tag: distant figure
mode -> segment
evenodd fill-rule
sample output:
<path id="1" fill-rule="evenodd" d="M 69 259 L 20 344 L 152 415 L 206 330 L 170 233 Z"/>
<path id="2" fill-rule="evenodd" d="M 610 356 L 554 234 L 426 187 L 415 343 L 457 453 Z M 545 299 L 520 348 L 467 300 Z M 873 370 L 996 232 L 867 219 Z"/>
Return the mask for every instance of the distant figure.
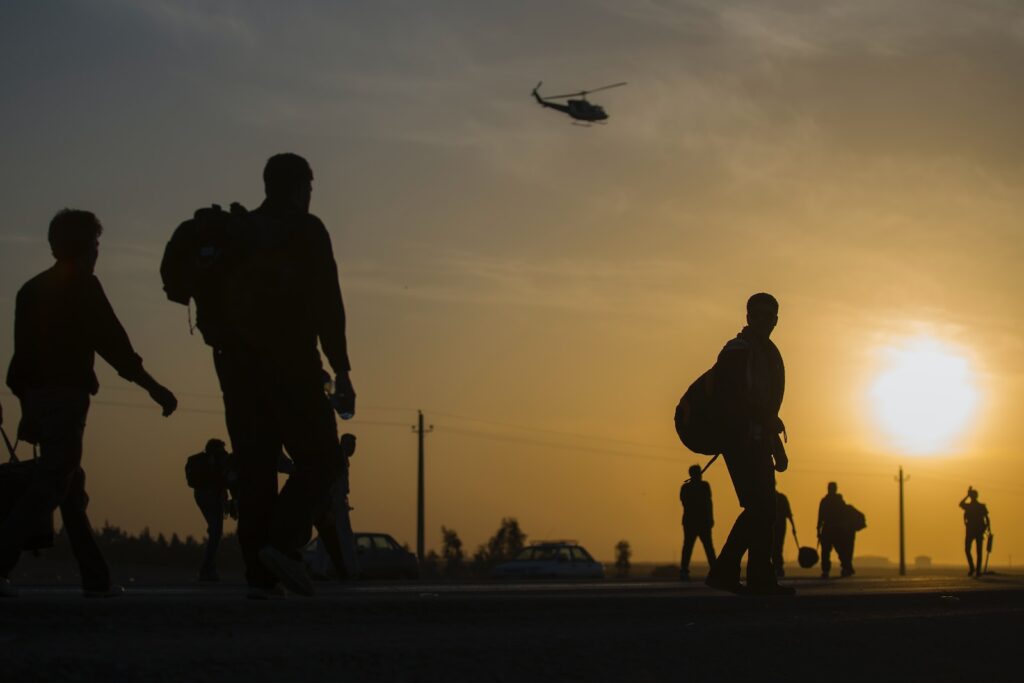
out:
<path id="1" fill-rule="evenodd" d="M 819 540 L 821 544 L 821 565 L 823 578 L 829 578 L 831 566 L 831 552 L 834 547 L 841 563 L 841 577 L 848 577 L 855 573 L 852 563 L 855 536 L 856 530 L 849 525 L 848 505 L 837 491 L 837 484 L 831 481 L 827 487 L 827 495 L 820 501 L 817 526 Z"/>
<path id="2" fill-rule="evenodd" d="M 691 478 L 681 486 L 679 496 L 683 509 L 682 525 L 683 529 L 683 541 L 680 570 L 680 580 L 689 581 L 689 567 L 695 542 L 699 537 L 705 552 L 709 569 L 715 564 L 715 552 L 712 539 L 713 517 L 712 492 L 709 484 L 702 479 L 701 467 L 693 464 L 688 471 Z"/>
<path id="3" fill-rule="evenodd" d="M 202 564 L 199 573 L 199 580 L 213 582 L 220 581 L 216 566 L 216 552 L 223 534 L 223 522 L 228 509 L 228 478 L 229 457 L 223 441 L 219 439 L 210 439 L 202 452 L 189 457 L 186 463 L 186 479 L 188 484 L 194 491 L 194 498 L 207 524 L 207 540 Z"/>
<path id="4" fill-rule="evenodd" d="M 963 511 L 966 534 L 965 541 L 965 552 L 969 567 L 969 576 L 981 577 L 982 571 L 982 555 L 984 534 L 992 532 L 987 507 L 978 501 L 978 491 L 969 486 L 967 494 L 958 504 Z M 972 542 L 976 547 L 977 563 L 972 559 L 971 548 Z"/>
<path id="5" fill-rule="evenodd" d="M 774 528 L 773 565 L 776 576 L 780 578 L 785 577 L 783 551 L 787 531 L 787 520 L 795 531 L 795 524 L 789 500 L 783 493 L 776 491 L 776 506 Z"/>
<path id="6" fill-rule="evenodd" d="M 344 418 L 354 414 L 355 393 L 349 375 L 345 312 L 330 237 L 322 222 L 309 212 L 313 175 L 306 160 L 294 154 L 279 154 L 268 159 L 263 174 L 267 200 L 246 217 L 243 249 L 236 255 L 241 264 L 236 274 L 230 334 L 214 351 L 214 362 L 224 397 L 227 427 L 239 466 L 239 540 L 245 560 L 249 597 L 259 599 L 274 596 L 279 584 L 300 595 L 313 595 L 314 588 L 301 559 L 300 550 L 311 538 L 313 521 L 327 508 L 338 439 L 332 404 Z M 277 495 L 277 461 L 283 445 L 294 462 L 294 471 Z M 336 374 L 333 399 L 325 395 L 320 349 Z"/>
<path id="7" fill-rule="evenodd" d="M 751 296 L 747 303 L 747 324 L 735 338 L 727 343 L 719 355 L 715 369 L 715 382 L 722 389 L 728 441 L 723 454 L 742 509 L 706 581 L 707 585 L 739 594 L 772 595 L 793 595 L 795 589 L 779 585 L 772 567 L 773 531 L 775 515 L 775 471 L 782 472 L 788 468 L 788 459 L 780 437 L 785 428 L 778 415 L 784 395 L 785 373 L 782 355 L 769 338 L 778 321 L 778 302 L 771 294 L 761 293 Z M 748 553 L 746 587 L 740 581 L 740 564 L 744 553 Z"/>
<path id="8" fill-rule="evenodd" d="M 358 575 L 357 552 L 350 516 L 350 459 L 356 451 L 356 438 L 354 434 L 346 433 L 341 436 L 333 466 L 334 481 L 330 493 L 330 506 L 315 524 L 319 536 L 340 580 L 355 579 Z"/>
<path id="9" fill-rule="evenodd" d="M 85 597 L 108 597 L 124 591 L 111 583 L 108 567 L 96 543 L 86 511 L 85 475 L 81 465 L 84 429 L 91 396 L 100 388 L 93 367 L 97 353 L 126 379 L 144 388 L 168 417 L 178 406 L 174 395 L 147 373 L 94 273 L 102 227 L 95 215 L 87 211 L 64 209 L 51 220 L 48 237 L 56 264 L 27 282 L 16 295 L 14 353 L 7 375 L 7 384 L 21 402 L 22 418 L 17 432 L 20 439 L 38 445 L 41 462 L 38 475 L 14 505 L 0 529 L 0 573 L 8 590 L 7 578 L 17 562 L 27 533 L 35 520 L 58 507 L 79 568 Z"/>

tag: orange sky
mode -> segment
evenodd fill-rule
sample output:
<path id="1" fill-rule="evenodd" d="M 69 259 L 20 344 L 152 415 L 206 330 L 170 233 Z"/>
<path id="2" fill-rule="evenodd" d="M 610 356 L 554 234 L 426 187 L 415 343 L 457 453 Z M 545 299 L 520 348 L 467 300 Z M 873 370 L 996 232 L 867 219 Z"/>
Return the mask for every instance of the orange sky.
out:
<path id="1" fill-rule="evenodd" d="M 973 483 L 992 512 L 997 563 L 1024 556 L 1021 444 L 1024 428 L 1015 413 L 1024 402 L 1024 309 L 1019 305 L 1024 136 L 1020 126 L 1024 21 L 1015 3 L 916 2 L 686 3 L 527 2 L 492 10 L 476 3 L 383 2 L 351 9 L 328 3 L 138 3 L 6 4 L 0 25 L 6 154 L 1 164 L 0 359 L 10 359 L 14 295 L 22 282 L 49 265 L 45 223 L 63 205 L 95 210 L 106 226 L 97 273 L 151 372 L 178 393 L 182 409 L 169 421 L 105 367 L 88 427 L 86 460 L 93 522 L 199 535 L 203 527 L 183 476 L 184 459 L 224 429 L 208 348 L 188 333 L 185 311 L 162 297 L 157 269 L 164 243 L 175 225 L 204 203 L 260 202 L 262 162 L 284 149 L 305 154 L 316 172 L 313 206 L 332 234 L 350 321 L 350 349 L 361 407 L 350 428 L 361 440 L 352 470 L 355 526 L 415 543 L 415 410 L 421 407 L 436 429 L 427 439 L 428 541 L 438 546 L 442 524 L 456 529 L 472 549 L 512 515 L 532 538 L 572 537 L 606 559 L 619 539 L 630 540 L 637 560 L 670 561 L 679 553 L 679 484 L 694 461 L 672 432 L 671 413 L 679 396 L 742 324 L 743 302 L 753 291 L 772 291 L 783 305 L 776 338 L 790 371 L 783 416 L 789 428 L 792 470 L 780 477 L 805 543 L 812 541 L 817 502 L 830 479 L 868 518 L 856 552 L 896 558 L 896 470 L 907 469 L 908 554 L 961 562 L 962 525 L 956 503 Z M 867 396 L 891 345 L 926 333 L 968 360 L 981 398 L 975 420 L 934 457 L 901 455 L 873 417 Z M 554 93 L 627 79 L 629 86 L 593 97 L 612 114 L 607 127 L 579 128 L 531 102 L 528 91 L 541 78 Z M 719 546 L 738 509 L 723 465 L 712 468 Z M 0 395 L 11 424 L 18 410 L 10 395 Z"/>

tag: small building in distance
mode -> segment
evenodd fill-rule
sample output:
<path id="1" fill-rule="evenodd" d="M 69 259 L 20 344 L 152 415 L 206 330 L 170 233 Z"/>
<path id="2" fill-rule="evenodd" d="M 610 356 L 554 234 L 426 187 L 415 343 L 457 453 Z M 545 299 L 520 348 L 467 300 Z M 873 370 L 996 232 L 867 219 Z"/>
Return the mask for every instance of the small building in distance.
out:
<path id="1" fill-rule="evenodd" d="M 924 555 L 920 555 L 915 557 L 914 561 L 914 565 L 915 569 L 930 569 L 932 566 L 932 557 Z"/>

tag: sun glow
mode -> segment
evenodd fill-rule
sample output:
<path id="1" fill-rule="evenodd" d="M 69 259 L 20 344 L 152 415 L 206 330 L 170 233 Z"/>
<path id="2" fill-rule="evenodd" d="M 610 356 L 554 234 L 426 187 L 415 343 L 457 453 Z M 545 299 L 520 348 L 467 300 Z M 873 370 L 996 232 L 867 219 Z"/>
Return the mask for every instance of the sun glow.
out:
<path id="1" fill-rule="evenodd" d="M 966 428 L 975 413 L 980 396 L 974 384 L 974 374 L 967 359 L 931 337 L 917 337 L 899 345 L 885 349 L 886 365 L 871 387 L 870 400 L 881 426 L 901 450 L 909 454 L 932 455 L 950 446 L 954 438 Z"/>

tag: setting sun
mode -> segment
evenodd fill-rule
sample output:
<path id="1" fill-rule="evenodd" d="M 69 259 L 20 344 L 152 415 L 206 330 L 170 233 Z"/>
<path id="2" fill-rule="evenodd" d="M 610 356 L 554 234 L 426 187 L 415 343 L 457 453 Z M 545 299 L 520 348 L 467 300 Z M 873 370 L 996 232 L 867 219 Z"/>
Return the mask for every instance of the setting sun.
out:
<path id="1" fill-rule="evenodd" d="M 979 399 L 969 361 L 932 337 L 919 337 L 886 349 L 886 367 L 873 383 L 870 396 L 875 412 L 883 428 L 901 450 L 911 454 L 926 455 L 935 453 L 949 446 L 954 438 L 965 429 L 973 416 Z"/>

